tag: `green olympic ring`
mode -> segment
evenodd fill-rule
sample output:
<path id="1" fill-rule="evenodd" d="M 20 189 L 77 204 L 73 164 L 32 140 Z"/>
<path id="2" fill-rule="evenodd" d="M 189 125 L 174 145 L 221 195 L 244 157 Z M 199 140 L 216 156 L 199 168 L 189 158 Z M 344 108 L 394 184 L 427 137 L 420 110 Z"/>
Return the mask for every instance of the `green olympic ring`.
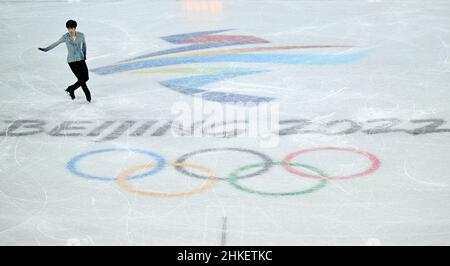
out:
<path id="1" fill-rule="evenodd" d="M 286 165 L 286 164 L 290 166 L 301 167 L 311 170 L 315 172 L 325 178 L 323 179 L 319 179 L 317 184 L 310 188 L 298 191 L 286 192 L 270 192 L 260 191 L 248 188 L 238 183 L 239 178 L 238 177 L 239 173 L 246 170 L 264 165 L 263 163 L 247 165 L 239 168 L 230 173 L 227 180 L 229 181 L 229 183 L 238 189 L 246 192 L 260 195 L 269 196 L 289 196 L 300 195 L 314 192 L 324 187 L 327 183 L 326 174 L 322 171 L 312 166 L 307 165 L 298 163 L 273 162 L 272 162 L 271 165 Z"/>

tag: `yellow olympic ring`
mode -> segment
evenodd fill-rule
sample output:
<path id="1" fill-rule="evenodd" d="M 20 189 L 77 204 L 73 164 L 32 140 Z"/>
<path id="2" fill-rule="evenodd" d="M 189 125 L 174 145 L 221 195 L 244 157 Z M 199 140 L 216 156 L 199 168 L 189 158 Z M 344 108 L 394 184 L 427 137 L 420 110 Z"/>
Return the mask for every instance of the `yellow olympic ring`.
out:
<path id="1" fill-rule="evenodd" d="M 172 166 L 178 166 L 191 167 L 199 170 L 205 173 L 214 178 L 207 179 L 207 181 L 201 186 L 191 191 L 181 192 L 162 192 L 146 191 L 133 187 L 128 183 L 127 178 L 130 175 L 138 171 L 150 168 L 156 165 L 153 163 L 146 163 L 148 164 L 139 165 L 135 167 L 130 168 L 120 173 L 117 178 L 117 182 L 120 187 L 126 191 L 144 196 L 159 197 L 168 197 L 189 196 L 200 193 L 212 188 L 213 186 L 217 184 L 218 180 L 217 176 L 214 172 L 207 168 L 202 166 L 190 163 L 166 163 Z"/>

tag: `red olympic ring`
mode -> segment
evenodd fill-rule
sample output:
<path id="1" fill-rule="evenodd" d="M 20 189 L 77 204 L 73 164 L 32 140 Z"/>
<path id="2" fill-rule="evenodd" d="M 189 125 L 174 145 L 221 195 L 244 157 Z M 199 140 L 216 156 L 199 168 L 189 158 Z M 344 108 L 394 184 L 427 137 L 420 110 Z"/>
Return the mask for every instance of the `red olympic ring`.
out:
<path id="1" fill-rule="evenodd" d="M 282 165 L 284 169 L 293 174 L 305 177 L 319 179 L 323 179 L 323 176 L 315 175 L 306 173 L 299 170 L 291 167 L 289 164 L 293 158 L 305 153 L 316 151 L 328 150 L 347 151 L 362 155 L 368 158 L 371 162 L 371 166 L 367 170 L 357 173 L 351 175 L 343 176 L 327 176 L 326 179 L 348 179 L 362 176 L 370 174 L 376 171 L 380 167 L 381 163 L 379 159 L 374 155 L 368 152 L 363 151 L 353 148 L 326 147 L 319 148 L 314 148 L 302 150 L 292 153 L 288 154 L 283 160 L 284 164 Z"/>

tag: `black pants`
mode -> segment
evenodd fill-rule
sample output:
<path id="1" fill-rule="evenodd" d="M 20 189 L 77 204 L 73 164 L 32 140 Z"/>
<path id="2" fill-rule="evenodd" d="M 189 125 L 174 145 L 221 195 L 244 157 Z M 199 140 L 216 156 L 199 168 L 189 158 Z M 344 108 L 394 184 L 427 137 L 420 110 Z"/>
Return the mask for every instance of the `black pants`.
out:
<path id="1" fill-rule="evenodd" d="M 78 61 L 69 63 L 70 68 L 77 78 L 77 82 L 70 86 L 69 85 L 69 89 L 70 91 L 74 91 L 77 89 L 81 86 L 86 97 L 86 101 L 91 101 L 91 95 L 86 83 L 89 79 L 89 75 L 87 66 L 84 60 L 80 60 L 82 61 Z"/>

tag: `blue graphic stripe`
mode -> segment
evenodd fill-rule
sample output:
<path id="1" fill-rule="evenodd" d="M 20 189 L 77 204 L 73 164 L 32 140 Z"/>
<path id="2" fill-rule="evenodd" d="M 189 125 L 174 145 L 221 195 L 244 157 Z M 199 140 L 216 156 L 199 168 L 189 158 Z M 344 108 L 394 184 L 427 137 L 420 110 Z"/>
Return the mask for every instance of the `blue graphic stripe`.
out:
<path id="1" fill-rule="evenodd" d="M 240 76 L 268 72 L 268 70 L 234 69 L 216 74 L 193 76 L 174 79 L 160 82 L 160 84 L 172 90 L 191 96 L 198 96 L 206 100 L 224 103 L 243 103 L 248 104 L 266 102 L 271 102 L 274 98 L 268 97 L 263 97 L 240 94 L 220 92 L 216 92 L 206 91 L 199 88 L 211 83 L 220 81 Z"/>
<path id="2" fill-rule="evenodd" d="M 224 62 L 258 63 L 289 64 L 338 64 L 351 62 L 362 58 L 366 56 L 367 52 L 360 52 L 358 53 L 340 55 L 325 55 L 303 54 L 229 54 L 204 56 L 182 57 L 157 59 L 135 62 L 102 67 L 92 70 L 95 73 L 103 75 L 133 70 L 148 68 L 160 67 L 180 64 L 195 63 Z"/>
<path id="3" fill-rule="evenodd" d="M 254 105 L 265 102 L 269 102 L 275 99 L 273 98 L 267 97 L 263 97 L 247 95 L 219 92 L 206 92 L 201 95 L 202 99 L 210 101 L 212 101 L 224 103 L 243 104 L 248 105 Z"/>
<path id="4" fill-rule="evenodd" d="M 266 72 L 269 70 L 256 70 L 242 69 L 238 70 L 230 69 L 232 70 L 227 70 L 220 73 L 193 76 L 180 78 L 164 81 L 162 82 L 168 82 L 167 85 L 175 86 L 194 87 L 199 88 L 197 87 L 202 87 L 206 85 L 211 83 L 244 75 L 256 74 Z"/>
<path id="5" fill-rule="evenodd" d="M 150 57 L 154 57 L 163 55 L 174 54 L 191 51 L 203 50 L 213 48 L 223 47 L 237 45 L 239 45 L 252 44 L 256 42 L 252 41 L 235 41 L 233 42 L 214 42 L 201 44 L 197 44 L 189 45 L 177 48 L 173 48 L 155 52 L 153 52 L 135 57 L 128 59 L 120 61 L 121 62 L 129 62 L 135 60 L 142 59 Z"/>

